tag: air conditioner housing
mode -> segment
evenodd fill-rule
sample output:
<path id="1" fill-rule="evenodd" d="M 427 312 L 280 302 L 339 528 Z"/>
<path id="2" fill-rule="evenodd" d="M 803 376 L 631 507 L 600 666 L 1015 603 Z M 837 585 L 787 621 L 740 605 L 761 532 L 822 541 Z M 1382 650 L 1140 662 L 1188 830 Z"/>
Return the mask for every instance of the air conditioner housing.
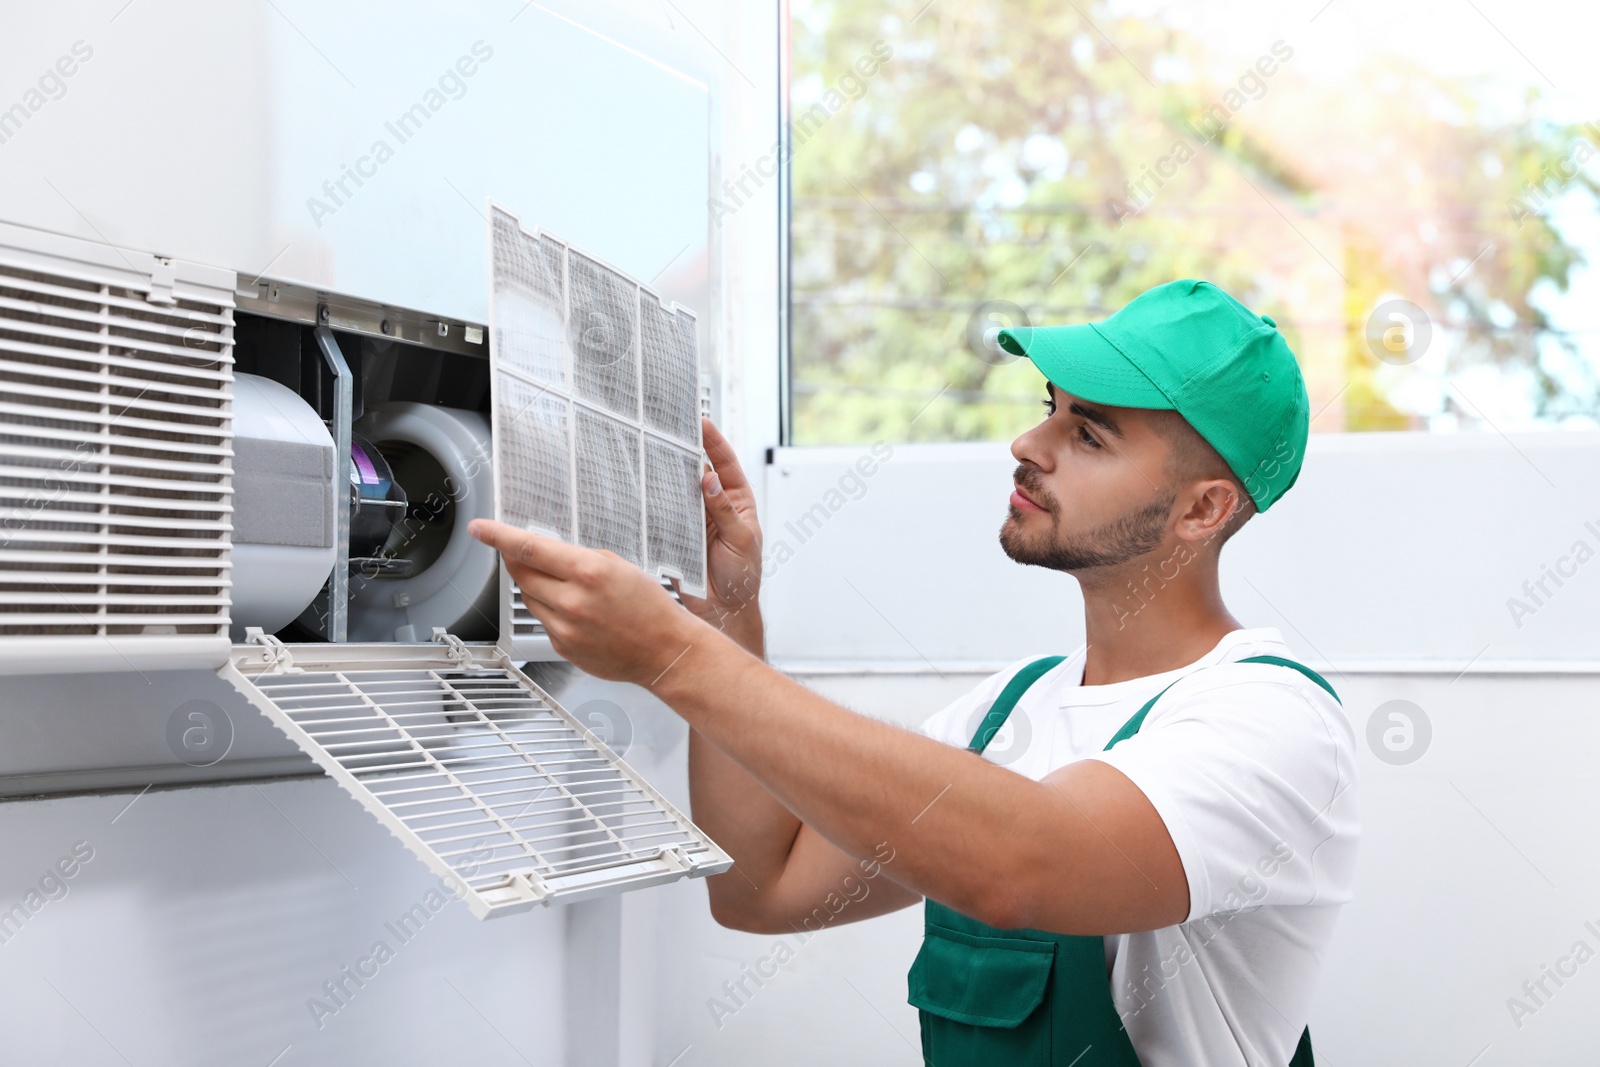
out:
<path id="1" fill-rule="evenodd" d="M 493 385 L 485 326 L 267 279 L 245 282 L 233 271 L 0 223 L 0 675 L 216 671 L 465 898 L 479 917 L 727 869 L 732 860 L 521 669 L 527 661 L 555 658 L 493 552 L 463 535 L 467 519 L 495 514 L 492 435 Z"/>

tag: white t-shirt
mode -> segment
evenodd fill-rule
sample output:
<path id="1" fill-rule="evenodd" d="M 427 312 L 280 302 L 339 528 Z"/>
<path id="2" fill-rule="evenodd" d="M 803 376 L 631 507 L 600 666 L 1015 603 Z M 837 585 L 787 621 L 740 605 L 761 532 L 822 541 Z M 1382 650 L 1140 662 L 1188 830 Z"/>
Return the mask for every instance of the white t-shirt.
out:
<path id="1" fill-rule="evenodd" d="M 983 755 L 1036 781 L 1065 764 L 1093 757 L 1118 769 L 1141 789 L 1162 818 L 1184 866 L 1190 891 L 1190 912 L 1182 925 L 1104 938 L 1112 996 L 1143 1067 L 1286 1067 L 1307 1021 L 1319 973 L 1339 908 L 1350 899 L 1358 830 L 1354 729 L 1340 704 L 1298 670 L 1267 664 L 1236 664 L 1231 661 L 1266 654 L 1295 659 L 1273 627 L 1232 631 L 1202 659 L 1178 670 L 1108 685 L 1083 686 L 1083 648 L 1033 683 Z M 987 708 L 1029 656 L 991 678 L 922 724 L 924 735 L 965 748 Z M 1139 732 L 1106 753 L 1105 744 L 1146 701 L 1179 678 L 1150 711 Z"/>

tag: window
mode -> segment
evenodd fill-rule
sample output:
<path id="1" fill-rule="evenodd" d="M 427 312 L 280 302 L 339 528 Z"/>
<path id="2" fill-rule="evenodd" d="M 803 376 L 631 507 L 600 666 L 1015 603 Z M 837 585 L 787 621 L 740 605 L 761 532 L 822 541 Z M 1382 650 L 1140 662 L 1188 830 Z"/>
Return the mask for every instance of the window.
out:
<path id="1" fill-rule="evenodd" d="M 1317 431 L 1594 427 L 1600 407 L 1600 280 L 1589 263 L 1600 249 L 1599 97 L 1571 10 L 1546 0 L 1518 6 L 1515 25 L 1470 4 L 1449 20 L 1353 2 L 1294 9 L 1255 1 L 1210 5 L 1103 3 L 1057 5 L 985 0 L 917 5 L 795 0 L 791 27 L 793 443 L 1006 439 L 1037 419 L 1041 380 L 1031 366 L 993 347 L 998 326 L 1095 321 L 1154 284 L 1181 277 L 1208 277 L 1276 320 L 1303 365 Z"/>

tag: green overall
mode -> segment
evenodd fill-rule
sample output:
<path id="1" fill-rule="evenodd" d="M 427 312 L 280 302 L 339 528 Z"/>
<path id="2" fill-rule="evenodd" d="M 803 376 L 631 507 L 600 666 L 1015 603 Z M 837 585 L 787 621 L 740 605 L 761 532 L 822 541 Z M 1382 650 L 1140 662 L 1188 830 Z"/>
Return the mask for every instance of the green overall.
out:
<path id="1" fill-rule="evenodd" d="M 1064 935 L 1029 929 L 1000 929 L 972 919 L 929 898 L 925 902 L 925 939 L 908 975 L 909 1002 L 919 1009 L 924 1064 L 933 1067 L 1137 1067 L 1140 1063 L 1111 996 L 1103 937 Z M 967 748 L 981 755 L 1029 685 L 1066 658 L 1057 655 L 1032 662 L 1009 681 L 980 724 Z M 1105 746 L 1107 750 L 1136 733 L 1165 688 L 1135 713 Z M 1338 699 L 1331 686 L 1308 667 L 1280 657 L 1257 656 L 1235 662 L 1267 663 L 1297 669 Z M 1314 1067 L 1310 1039 L 1306 1029 L 1288 1067 Z"/>

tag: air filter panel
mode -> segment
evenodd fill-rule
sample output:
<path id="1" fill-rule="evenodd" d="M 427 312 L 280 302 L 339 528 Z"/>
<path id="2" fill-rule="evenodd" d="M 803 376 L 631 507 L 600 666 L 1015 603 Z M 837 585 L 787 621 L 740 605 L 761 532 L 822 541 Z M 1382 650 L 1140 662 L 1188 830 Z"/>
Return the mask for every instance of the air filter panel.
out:
<path id="1" fill-rule="evenodd" d="M 497 488 L 496 517 L 509 524 L 584 546 L 611 550 L 657 577 L 677 580 L 684 594 L 705 596 L 704 510 L 699 485 L 702 463 L 700 372 L 693 313 L 659 296 L 615 268 L 544 232 L 524 229 L 514 214 L 489 204 L 491 365 L 496 396 L 493 411 Z M 508 589 L 512 647 L 537 630 L 514 591 Z"/>

